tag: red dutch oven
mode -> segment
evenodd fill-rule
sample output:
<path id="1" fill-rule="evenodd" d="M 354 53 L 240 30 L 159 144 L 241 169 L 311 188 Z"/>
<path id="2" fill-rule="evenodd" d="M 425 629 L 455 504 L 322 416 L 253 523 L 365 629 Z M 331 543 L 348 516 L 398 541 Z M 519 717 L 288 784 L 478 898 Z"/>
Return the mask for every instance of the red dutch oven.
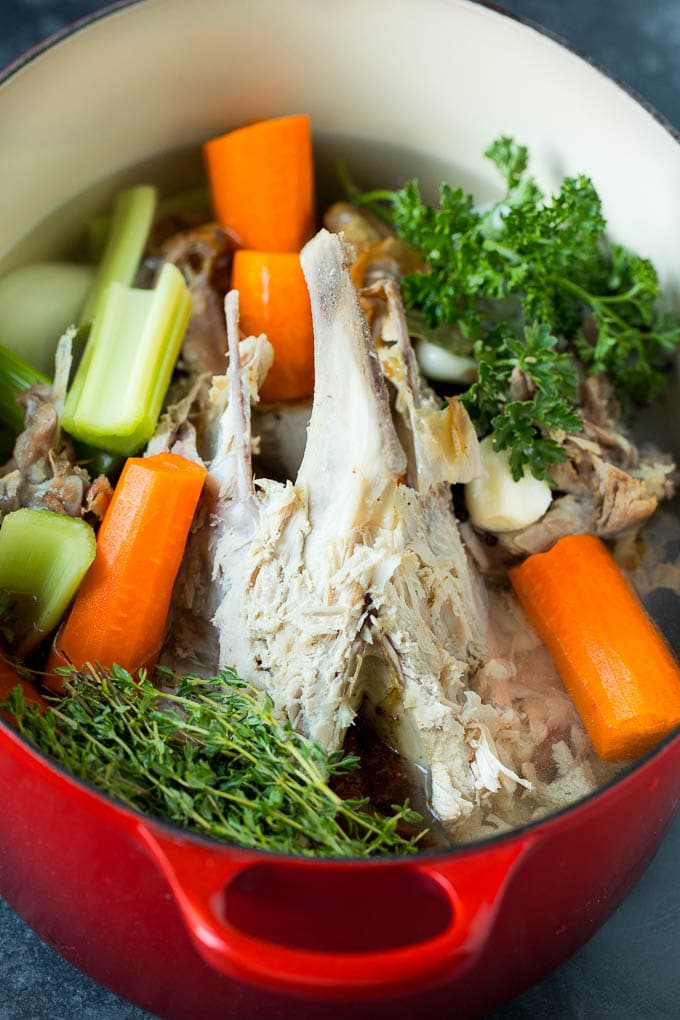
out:
<path id="1" fill-rule="evenodd" d="M 0 833 L 0 892 L 32 928 L 72 963 L 120 995 L 166 1018 L 346 1018 L 349 1008 L 357 1020 L 479 1015 L 523 991 L 581 946 L 614 911 L 652 858 L 675 812 L 680 795 L 680 737 L 676 736 L 617 782 L 573 808 L 510 835 L 449 852 L 427 852 L 418 857 L 371 861 L 310 860 L 266 854 L 202 839 L 124 808 L 58 769 L 3 724 L 0 733 L 0 787 L 4 799 Z"/>
<path id="2" fill-rule="evenodd" d="M 614 911 L 655 853 L 680 800 L 680 733 L 674 736 L 608 786 L 569 809 L 507 835 L 454 850 L 378 861 L 310 860 L 267 854 L 207 840 L 123 808 L 55 766 L 0 721 L 0 893 L 47 942 L 96 981 L 164 1018 L 199 1018 L 363 1020 L 479 1015 L 524 990 L 580 947 Z M 308 109 L 321 133 L 319 155 L 347 154 L 382 184 L 396 169 L 440 180 L 442 160 L 456 163 L 449 175 L 483 192 L 489 174 L 478 155 L 498 133 L 512 133 L 529 145 L 541 180 L 587 169 L 602 193 L 613 236 L 651 255 L 672 285 L 676 238 L 667 224 L 680 221 L 680 147 L 665 127 L 611 81 L 546 36 L 467 0 L 421 0 L 413 31 L 414 0 L 349 0 L 327 5 L 308 0 L 149 0 L 120 6 L 11 68 L 0 83 L 0 220 L 12 250 L 0 257 L 0 271 L 22 261 L 59 253 L 72 243 L 75 228 L 124 181 L 153 175 L 168 188 L 195 178 L 197 143 L 233 125 L 267 115 Z M 413 157 L 388 146 L 397 139 L 418 151 Z M 373 39 L 381 39 L 381 60 L 369 60 Z M 604 126 L 613 123 L 621 129 L 603 139 Z M 51 172 L 35 174 L 36 158 Z"/>

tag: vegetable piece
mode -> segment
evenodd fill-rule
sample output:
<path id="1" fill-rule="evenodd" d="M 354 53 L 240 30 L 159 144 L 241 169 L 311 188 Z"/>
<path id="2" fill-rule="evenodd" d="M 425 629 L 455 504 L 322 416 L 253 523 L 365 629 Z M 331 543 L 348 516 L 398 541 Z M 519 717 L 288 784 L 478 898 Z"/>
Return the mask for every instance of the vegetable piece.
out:
<path id="1" fill-rule="evenodd" d="M 416 342 L 415 349 L 418 364 L 422 372 L 431 380 L 453 383 L 472 383 L 477 376 L 477 362 L 469 356 L 463 356 L 453 353 L 438 345 L 427 340 L 421 339 Z"/>
<path id="2" fill-rule="evenodd" d="M 490 435 L 480 442 L 482 474 L 465 485 L 465 501 L 473 524 L 481 529 L 497 532 L 510 532 L 526 527 L 541 518 L 548 508 L 552 500 L 551 488 L 548 482 L 535 478 L 526 467 L 523 475 L 518 481 L 513 478 L 508 450 L 498 451 L 494 449 L 494 436 Z"/>
<path id="3" fill-rule="evenodd" d="M 112 221 L 112 213 L 102 213 L 89 220 L 86 225 L 86 234 L 87 250 L 92 263 L 98 265 L 101 261 L 105 252 L 110 233 Z"/>
<path id="4" fill-rule="evenodd" d="M 5 515 L 0 528 L 0 587 L 8 592 L 16 604 L 13 612 L 14 650 L 22 658 L 31 653 L 58 624 L 93 561 L 95 553 L 95 539 L 93 530 L 85 521 L 47 510 L 21 509 Z"/>
<path id="5" fill-rule="evenodd" d="M 41 714 L 23 706 L 17 692 L 5 706 L 14 714 L 20 732 L 70 771 L 129 806 L 208 836 L 268 850 L 309 856 L 366 857 L 397 852 L 414 853 L 420 835 L 410 836 L 421 818 L 406 805 L 395 806 L 387 816 L 371 812 L 363 800 L 343 800 L 330 786 L 335 778 L 357 768 L 358 760 L 350 755 L 331 755 L 273 715 L 271 701 L 227 670 L 212 678 L 163 676 L 163 690 L 158 690 L 145 676 L 135 677 L 117 667 L 108 673 L 93 668 L 64 677 L 66 695 L 57 706 Z"/>
<path id="6" fill-rule="evenodd" d="M 158 201 L 155 211 L 150 238 L 153 239 L 154 227 L 163 221 L 172 218 L 177 218 L 181 221 L 187 214 L 203 215 L 202 223 L 208 221 L 211 215 L 211 203 L 209 190 L 206 184 L 183 191 L 178 192 Z M 92 262 L 99 263 L 106 247 L 112 223 L 112 214 L 104 213 L 91 219 L 86 225 L 86 236 L 88 252 Z"/>
<path id="7" fill-rule="evenodd" d="M 258 122 L 205 142 L 203 149 L 215 214 L 221 225 L 230 232 L 242 247 L 261 251 L 298 252 L 312 233 L 314 213 L 314 187 L 310 121 L 307 115 L 294 115 Z"/>
<path id="8" fill-rule="evenodd" d="M 48 672 L 68 662 L 80 668 L 87 663 L 96 662 L 109 669 L 114 663 L 133 672 L 154 662 L 163 641 L 172 590 L 206 472 L 203 467 L 178 455 L 165 453 L 146 458 L 130 458 L 126 463 L 99 531 L 95 561 L 64 624 L 55 638 L 47 667 Z"/>
<path id="9" fill-rule="evenodd" d="M 97 272 L 80 317 L 80 324 L 88 326 L 99 318 L 109 285 L 114 282 L 128 287 L 132 284 L 141 260 L 153 219 L 157 196 L 156 189 L 146 184 L 125 190 L 117 196 L 103 254 Z M 99 224 L 98 235 L 100 241 L 106 228 Z M 95 243 L 97 238 L 90 237 L 90 244 Z"/>
<path id="10" fill-rule="evenodd" d="M 314 383 L 314 342 L 310 301 L 298 254 L 257 252 L 241 250 L 235 253 L 232 270 L 232 286 L 240 295 L 240 324 L 243 331 L 256 335 L 265 332 L 274 349 L 274 361 L 261 390 L 262 401 L 269 402 L 297 399 L 313 395 Z"/>
<path id="11" fill-rule="evenodd" d="M 680 723 L 680 671 L 668 647 L 645 612 L 604 544 L 592 535 L 563 537 L 548 553 L 533 555 L 509 572 L 513 586 L 536 629 L 549 650 L 600 757 L 606 760 L 632 759 L 648 751 Z"/>
<path id="12" fill-rule="evenodd" d="M 16 432 L 20 432 L 24 425 L 24 415 L 21 407 L 16 400 L 17 394 L 37 383 L 49 384 L 49 379 L 41 372 L 30 365 L 3 345 L 0 345 L 0 418 Z"/>
<path id="13" fill-rule="evenodd" d="M 57 343 L 68 326 L 76 322 L 94 278 L 94 270 L 88 265 L 55 262 L 30 264 L 11 272 L 0 280 L 0 320 L 3 341 L 10 349 L 33 366 L 48 375 L 52 374 Z"/>
<path id="14" fill-rule="evenodd" d="M 180 272 L 174 265 L 165 264 L 153 292 L 129 288 L 117 283 L 110 284 L 65 403 L 63 418 L 63 427 L 77 439 L 111 453 L 132 454 L 139 450 L 153 434 L 179 351 L 191 310 L 191 296 Z"/>
<path id="15" fill-rule="evenodd" d="M 119 476 L 126 459 L 120 454 L 113 454 L 76 441 L 74 445 L 74 450 L 78 464 L 85 468 L 93 479 L 104 473 L 111 483 Z"/>

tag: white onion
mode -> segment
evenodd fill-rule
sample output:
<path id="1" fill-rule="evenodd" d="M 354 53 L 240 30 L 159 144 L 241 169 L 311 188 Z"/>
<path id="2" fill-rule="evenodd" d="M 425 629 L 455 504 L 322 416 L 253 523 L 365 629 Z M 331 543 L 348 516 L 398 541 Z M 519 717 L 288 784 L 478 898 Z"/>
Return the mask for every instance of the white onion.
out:
<path id="1" fill-rule="evenodd" d="M 438 381 L 446 382 L 469 383 L 473 382 L 476 376 L 476 363 L 473 358 L 454 354 L 440 346 L 420 338 L 416 343 L 415 348 L 417 360 L 420 368 L 426 377 Z"/>
<path id="2" fill-rule="evenodd" d="M 487 436 L 480 444 L 482 474 L 465 485 L 465 499 L 472 523 L 480 529 L 498 532 L 514 531 L 528 526 L 541 518 L 548 508 L 552 500 L 552 493 L 549 484 L 545 481 L 537 479 L 525 467 L 524 475 L 518 482 L 513 479 L 509 463 L 509 452 L 505 450 L 496 453 L 493 448 L 493 436 Z"/>

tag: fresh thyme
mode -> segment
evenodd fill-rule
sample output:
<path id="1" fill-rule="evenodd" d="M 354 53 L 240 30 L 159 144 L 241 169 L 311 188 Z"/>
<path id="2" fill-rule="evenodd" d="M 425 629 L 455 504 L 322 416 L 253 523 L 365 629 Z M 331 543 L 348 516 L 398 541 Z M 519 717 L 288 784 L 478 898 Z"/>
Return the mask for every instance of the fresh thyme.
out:
<path id="1" fill-rule="evenodd" d="M 270 698 L 255 691 L 228 669 L 209 679 L 162 673 L 163 690 L 158 690 L 142 672 L 138 678 L 115 666 L 109 673 L 94 668 L 64 673 L 65 696 L 42 712 L 25 704 L 20 688 L 15 688 L 3 707 L 12 714 L 21 733 L 62 766 L 128 806 L 203 834 L 253 847 L 293 854 L 346 857 L 415 852 L 417 839 L 401 833 L 401 825 L 416 826 L 421 819 L 408 805 L 396 806 L 388 817 L 372 813 L 363 800 L 344 800 L 331 789 L 331 779 L 357 767 L 357 758 L 342 754 L 328 756 L 323 749 L 274 717 Z"/>

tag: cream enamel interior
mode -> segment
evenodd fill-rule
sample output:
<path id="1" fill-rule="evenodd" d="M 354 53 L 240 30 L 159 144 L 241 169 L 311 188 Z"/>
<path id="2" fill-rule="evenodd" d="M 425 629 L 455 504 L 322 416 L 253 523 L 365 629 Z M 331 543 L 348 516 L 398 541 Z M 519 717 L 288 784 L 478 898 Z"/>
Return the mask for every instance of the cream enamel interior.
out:
<path id="1" fill-rule="evenodd" d="M 145 0 L 86 26 L 21 67 L 0 88 L 0 257 L 8 267 L 7 253 L 39 220 L 97 181 L 104 196 L 107 178 L 123 179 L 126 168 L 255 118 L 302 110 L 310 112 L 316 130 L 406 146 L 450 165 L 452 179 L 486 188 L 494 176 L 480 154 L 496 134 L 510 133 L 530 146 L 538 177 L 548 186 L 564 174 L 587 170 L 604 198 L 612 235 L 652 257 L 667 285 L 680 292 L 675 224 L 680 220 L 680 146 L 655 118 L 599 71 L 535 30 L 466 0 L 263 0 Z"/>

